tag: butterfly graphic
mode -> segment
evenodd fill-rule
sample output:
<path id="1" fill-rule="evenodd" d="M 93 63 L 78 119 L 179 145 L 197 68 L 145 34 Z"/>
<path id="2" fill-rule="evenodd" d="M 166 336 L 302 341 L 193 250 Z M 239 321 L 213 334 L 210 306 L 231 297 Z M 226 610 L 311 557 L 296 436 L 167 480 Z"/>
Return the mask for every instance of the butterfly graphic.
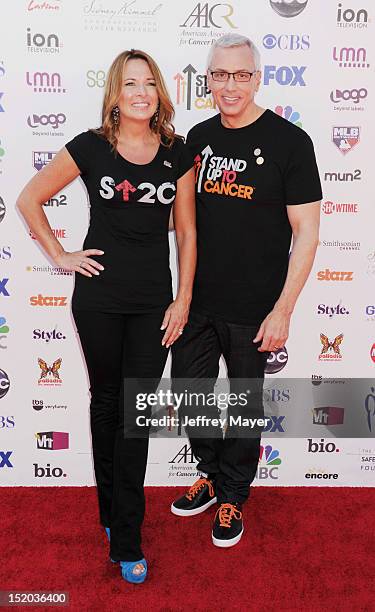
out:
<path id="1" fill-rule="evenodd" d="M 62 359 L 60 358 L 53 362 L 53 364 L 50 368 L 47 364 L 43 359 L 39 358 L 38 359 L 38 364 L 42 371 L 41 375 L 41 379 L 45 378 L 48 374 L 52 374 L 53 378 L 60 379 L 60 377 L 58 371 L 60 368 L 62 361 Z"/>
<path id="2" fill-rule="evenodd" d="M 330 342 L 327 336 L 321 333 L 320 335 L 320 339 L 323 346 L 322 351 L 321 349 L 321 354 L 325 354 L 326 353 L 330 350 L 332 349 L 336 354 L 340 355 L 340 351 L 339 347 L 343 340 L 343 334 L 337 335 L 333 341 L 334 342 Z"/>

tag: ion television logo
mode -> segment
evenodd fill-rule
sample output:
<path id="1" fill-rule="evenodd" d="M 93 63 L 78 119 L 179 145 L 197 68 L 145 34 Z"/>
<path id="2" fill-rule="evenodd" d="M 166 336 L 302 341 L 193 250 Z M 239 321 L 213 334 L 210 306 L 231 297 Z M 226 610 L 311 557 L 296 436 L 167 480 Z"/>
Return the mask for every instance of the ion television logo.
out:
<path id="1" fill-rule="evenodd" d="M 300 14 L 306 7 L 308 3 L 308 0 L 270 0 L 270 4 L 274 11 L 279 15 L 283 17 L 289 18 L 294 17 Z"/>

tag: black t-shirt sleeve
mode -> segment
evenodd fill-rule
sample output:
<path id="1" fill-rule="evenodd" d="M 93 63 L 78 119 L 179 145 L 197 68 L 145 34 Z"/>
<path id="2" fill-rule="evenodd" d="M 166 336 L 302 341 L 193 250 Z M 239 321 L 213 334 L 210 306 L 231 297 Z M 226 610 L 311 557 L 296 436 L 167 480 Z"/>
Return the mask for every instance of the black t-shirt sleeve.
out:
<path id="1" fill-rule="evenodd" d="M 93 140 L 94 134 L 89 130 L 76 136 L 72 140 L 65 144 L 65 147 L 77 165 L 82 175 L 85 174 L 89 169 L 93 159 Z"/>
<path id="2" fill-rule="evenodd" d="M 188 170 L 192 168 L 194 164 L 194 160 L 190 150 L 181 138 L 176 138 L 174 144 L 176 151 L 177 165 L 177 169 L 176 178 L 177 180 L 185 174 Z"/>
<path id="3" fill-rule="evenodd" d="M 320 179 L 315 156 L 314 147 L 311 139 L 305 131 L 301 130 L 297 137 L 294 137 L 291 142 L 291 150 L 284 177 L 285 201 L 286 205 L 295 205 L 318 201 L 322 199 L 322 192 Z"/>

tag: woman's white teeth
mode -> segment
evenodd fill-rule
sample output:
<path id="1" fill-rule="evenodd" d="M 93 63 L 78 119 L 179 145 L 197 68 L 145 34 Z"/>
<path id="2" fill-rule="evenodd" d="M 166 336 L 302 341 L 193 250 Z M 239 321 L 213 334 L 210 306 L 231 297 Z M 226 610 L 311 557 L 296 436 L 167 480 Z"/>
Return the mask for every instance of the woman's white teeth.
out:
<path id="1" fill-rule="evenodd" d="M 149 106 L 148 103 L 134 103 L 133 106 L 138 107 L 147 107 Z"/>

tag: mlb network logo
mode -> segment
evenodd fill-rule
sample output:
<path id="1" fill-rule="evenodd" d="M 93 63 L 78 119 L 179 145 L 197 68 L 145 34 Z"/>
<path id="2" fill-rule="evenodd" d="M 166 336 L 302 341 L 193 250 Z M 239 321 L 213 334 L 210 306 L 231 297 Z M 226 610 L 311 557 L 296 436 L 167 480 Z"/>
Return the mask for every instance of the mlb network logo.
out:
<path id="1" fill-rule="evenodd" d="M 56 154 L 56 152 L 46 151 L 34 151 L 32 154 L 32 164 L 34 168 L 38 171 L 39 171 L 46 165 L 51 161 Z"/>
<path id="2" fill-rule="evenodd" d="M 344 408 L 328 406 L 329 407 L 318 407 L 313 409 L 313 425 L 324 425 L 328 426 L 333 425 L 342 425 L 344 422 Z"/>
<path id="3" fill-rule="evenodd" d="M 37 442 L 37 448 L 47 450 L 54 450 L 69 449 L 69 433 L 63 432 L 52 432 L 40 432 L 35 434 Z"/>

